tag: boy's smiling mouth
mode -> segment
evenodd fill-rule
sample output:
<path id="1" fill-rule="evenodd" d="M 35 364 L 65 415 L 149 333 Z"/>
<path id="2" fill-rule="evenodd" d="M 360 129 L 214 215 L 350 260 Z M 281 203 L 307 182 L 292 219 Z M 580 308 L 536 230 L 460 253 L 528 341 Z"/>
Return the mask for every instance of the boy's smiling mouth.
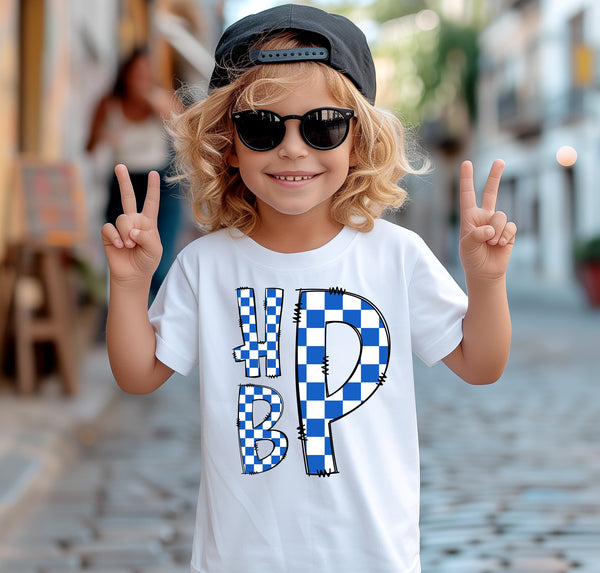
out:
<path id="1" fill-rule="evenodd" d="M 273 175 L 274 178 L 278 180 L 292 181 L 296 181 L 307 180 L 311 179 L 315 176 L 285 176 Z"/>
<path id="2" fill-rule="evenodd" d="M 293 182 L 306 181 L 310 180 L 318 176 L 320 174 L 298 173 L 280 173 L 278 174 L 270 174 L 271 177 L 276 180 L 279 181 Z"/>

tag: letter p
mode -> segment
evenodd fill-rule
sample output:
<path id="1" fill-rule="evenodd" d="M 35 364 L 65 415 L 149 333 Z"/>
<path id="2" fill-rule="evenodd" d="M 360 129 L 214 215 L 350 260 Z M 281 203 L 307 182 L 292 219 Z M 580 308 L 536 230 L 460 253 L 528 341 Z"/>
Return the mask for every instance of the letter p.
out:
<path id="1" fill-rule="evenodd" d="M 359 407 L 382 385 L 389 360 L 390 339 L 387 326 L 381 313 L 367 300 L 357 295 L 337 290 L 302 290 L 297 308 L 297 391 L 301 434 L 306 470 L 308 475 L 327 475 L 337 472 L 331 429 L 331 424 Z M 356 331 L 360 342 L 360 353 L 354 369 L 347 381 L 331 395 L 327 387 L 328 359 L 326 352 L 326 325 L 335 322 L 347 324 Z"/>

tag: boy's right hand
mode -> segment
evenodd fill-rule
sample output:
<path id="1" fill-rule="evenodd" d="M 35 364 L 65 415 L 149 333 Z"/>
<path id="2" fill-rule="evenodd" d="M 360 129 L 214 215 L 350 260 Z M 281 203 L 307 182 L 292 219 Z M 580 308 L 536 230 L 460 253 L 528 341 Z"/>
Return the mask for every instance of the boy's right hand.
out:
<path id="1" fill-rule="evenodd" d="M 162 254 L 162 247 L 157 225 L 160 196 L 160 175 L 155 171 L 151 171 L 148 176 L 147 193 L 141 213 L 137 213 L 136 199 L 127 168 L 121 164 L 114 168 L 119 184 L 123 209 L 124 213 L 117 218 L 116 226 L 110 223 L 104 225 L 101 232 L 104 247 L 110 270 L 111 280 L 126 285 L 139 283 L 148 284 L 160 262 Z"/>

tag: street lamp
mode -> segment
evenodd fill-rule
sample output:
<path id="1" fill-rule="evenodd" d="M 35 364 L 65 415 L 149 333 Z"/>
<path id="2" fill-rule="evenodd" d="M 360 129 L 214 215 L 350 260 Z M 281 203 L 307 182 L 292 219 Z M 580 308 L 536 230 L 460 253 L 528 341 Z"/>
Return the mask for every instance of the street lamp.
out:
<path id="1" fill-rule="evenodd" d="M 577 152 L 573 147 L 569 146 L 563 146 L 558 149 L 556 155 L 556 159 L 559 164 L 564 167 L 572 167 L 575 163 L 577 159 Z"/>

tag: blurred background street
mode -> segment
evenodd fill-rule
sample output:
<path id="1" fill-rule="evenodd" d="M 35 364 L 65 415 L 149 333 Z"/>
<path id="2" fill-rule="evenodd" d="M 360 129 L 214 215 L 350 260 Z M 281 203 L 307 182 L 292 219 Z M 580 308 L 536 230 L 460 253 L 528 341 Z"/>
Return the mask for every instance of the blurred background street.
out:
<path id="1" fill-rule="evenodd" d="M 495 157 L 507 161 L 497 207 L 506 211 L 519 230 L 508 276 L 514 333 L 510 363 L 500 383 L 479 389 L 462 383 L 444 367 L 415 364 L 422 460 L 422 557 L 424 573 L 559 572 L 598 573 L 600 558 L 600 462 L 598 456 L 600 405 L 596 390 L 600 368 L 600 73 L 600 3 L 594 0 L 315 0 L 308 3 L 349 16 L 365 31 L 375 56 L 378 81 L 377 105 L 393 110 L 404 121 L 433 165 L 429 175 L 402 181 L 412 199 L 402 211 L 386 214 L 393 221 L 417 231 L 460 280 L 457 256 L 458 173 L 461 160 L 474 161 L 476 182 L 483 182 Z M 103 339 L 107 279 L 99 229 L 108 216 L 112 166 L 124 156 L 149 157 L 153 152 L 125 149 L 120 135 L 126 131 L 128 109 L 152 124 L 161 139 L 164 94 L 185 106 L 204 96 L 216 42 L 224 26 L 245 15 L 282 2 L 274 0 L 3 0 L 0 4 L 0 506 L 0 573 L 60 573 L 70 571 L 133 573 L 188 572 L 200 462 L 197 381 L 176 376 L 152 396 L 123 395 L 112 380 Z M 198 235 L 181 190 L 163 188 L 171 207 L 163 234 L 177 250 Z M 130 87 L 122 64 L 141 51 L 148 57 L 150 74 Z"/>

